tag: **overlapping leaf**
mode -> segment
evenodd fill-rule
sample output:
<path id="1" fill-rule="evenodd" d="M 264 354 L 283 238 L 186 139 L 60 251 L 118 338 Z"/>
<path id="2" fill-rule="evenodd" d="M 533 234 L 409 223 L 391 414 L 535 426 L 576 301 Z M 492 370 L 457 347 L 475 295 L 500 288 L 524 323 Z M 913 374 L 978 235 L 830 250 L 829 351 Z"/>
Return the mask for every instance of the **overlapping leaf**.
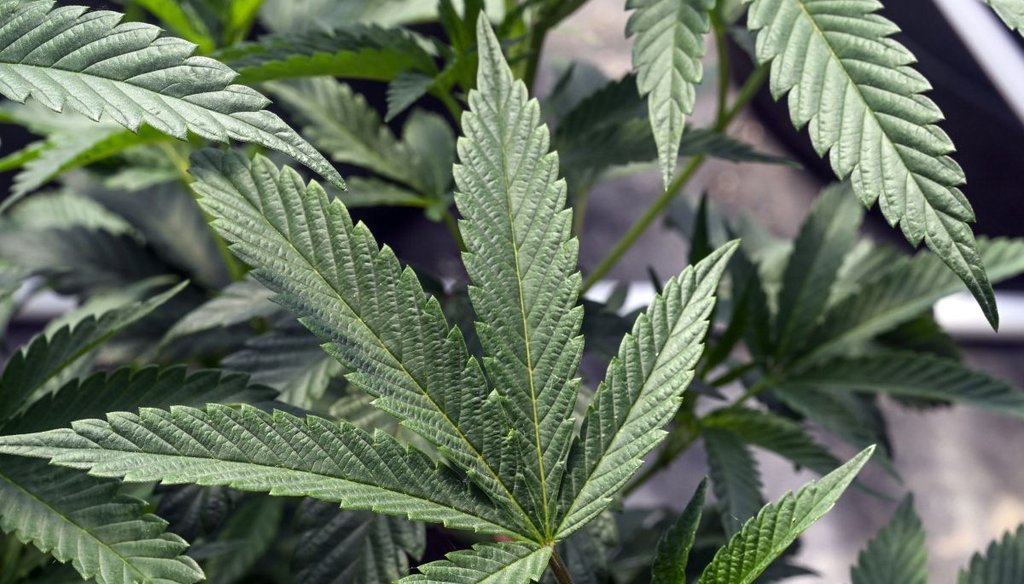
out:
<path id="1" fill-rule="evenodd" d="M 714 0 L 628 0 L 626 10 L 635 10 L 626 25 L 626 36 L 635 36 L 633 48 L 633 64 L 637 71 L 637 86 L 641 95 L 648 96 L 650 122 L 658 148 L 658 153 L 664 186 L 668 186 L 674 173 L 686 117 L 692 113 L 696 98 L 695 87 L 703 75 L 701 61 L 704 54 L 704 36 L 710 29 L 710 12 L 714 6 Z"/>
<path id="2" fill-rule="evenodd" d="M 874 448 L 868 448 L 839 468 L 819 480 L 807 484 L 794 493 L 788 493 L 779 500 L 766 506 L 720 549 L 698 580 L 698 584 L 750 584 L 809 527 L 828 512 L 870 458 Z"/>
<path id="3" fill-rule="evenodd" d="M 483 360 L 488 377 L 505 404 L 525 473 L 527 493 L 546 538 L 553 536 L 557 492 L 574 426 L 572 414 L 578 391 L 577 371 L 582 354 L 582 339 L 579 335 L 583 312 L 577 305 L 581 279 L 577 270 L 578 242 L 570 235 L 572 216 L 566 206 L 565 183 L 558 178 L 558 155 L 548 152 L 549 134 L 540 119 L 539 103 L 529 99 L 524 83 L 514 80 L 498 41 L 483 18 L 478 29 L 480 60 L 477 89 L 470 94 L 470 110 L 462 118 L 465 135 L 458 144 L 460 162 L 454 172 L 457 187 L 456 202 L 464 218 L 460 224 L 467 249 L 464 260 L 472 285 L 469 292 L 478 319 L 475 327 L 487 357 Z M 494 418 L 483 423 L 498 423 Z"/>
<path id="4" fill-rule="evenodd" d="M 623 338 L 618 355 L 610 364 L 606 378 L 597 391 L 569 458 L 567 475 L 562 488 L 561 533 L 571 533 L 606 508 L 615 494 L 642 463 L 642 458 L 658 444 L 665 434 L 661 429 L 677 411 L 701 353 L 718 282 L 737 244 L 729 244 L 713 253 L 696 266 L 688 268 L 667 283 L 662 292 L 636 321 L 631 334 Z"/>
<path id="5" fill-rule="evenodd" d="M 184 555 L 187 545 L 182 539 L 165 531 L 166 522 L 147 512 L 147 504 L 143 501 L 118 494 L 119 482 L 115 480 L 97 480 L 75 471 L 50 467 L 43 461 L 0 455 L 0 497 L 5 503 L 0 512 L 0 528 L 25 542 L 29 542 L 63 562 L 71 562 L 83 579 L 93 579 L 100 584 L 122 584 L 126 582 L 158 582 L 170 584 L 193 584 L 204 579 L 203 573 L 193 560 Z"/>
<path id="6" fill-rule="evenodd" d="M 796 464 L 810 469 L 820 474 L 825 474 L 840 466 L 840 462 L 829 451 L 819 444 L 798 424 L 790 420 L 771 413 L 745 408 L 726 408 L 710 414 L 701 420 L 703 427 L 727 431 L 746 443 L 774 452 L 790 460 Z"/>
<path id="7" fill-rule="evenodd" d="M 389 584 L 409 573 L 409 560 L 421 558 L 426 544 L 424 524 L 371 513 L 339 510 L 321 502 L 305 500 L 296 514 L 296 528 L 300 537 L 292 564 L 298 580 L 306 584 Z"/>
<path id="8" fill-rule="evenodd" d="M 1024 526 L 1020 526 L 1015 532 L 1007 532 L 1002 539 L 991 543 L 984 554 L 974 554 L 967 569 L 961 571 L 958 580 L 958 584 L 1014 584 L 1021 581 L 1024 576 Z"/>
<path id="9" fill-rule="evenodd" d="M 764 504 L 759 466 L 749 447 L 734 434 L 720 429 L 708 428 L 703 431 L 705 448 L 712 484 L 725 533 L 730 536 L 736 534 L 747 520 L 753 517 Z"/>
<path id="10" fill-rule="evenodd" d="M 330 31 L 314 30 L 270 35 L 251 43 L 244 43 L 224 50 L 217 54 L 217 58 L 239 73 L 238 82 L 248 84 L 289 78 L 322 76 L 389 81 L 408 71 L 419 71 L 427 74 L 437 72 L 432 57 L 411 33 L 395 28 L 387 29 L 370 25 L 356 25 Z"/>
<path id="11" fill-rule="evenodd" d="M 875 536 L 859 554 L 857 564 L 851 568 L 851 580 L 853 584 L 928 584 L 927 551 L 925 547 L 925 534 L 919 518 L 914 511 L 913 498 L 908 496 L 903 501 L 888 524 Z"/>
<path id="12" fill-rule="evenodd" d="M 104 420 L 80 420 L 72 428 L 0 438 L 0 453 L 49 458 L 54 464 L 88 470 L 95 476 L 121 478 L 130 482 L 196 483 L 202 485 L 220 485 L 281 496 L 308 496 L 341 503 L 347 508 L 371 510 L 473 531 L 513 535 L 505 526 L 510 520 L 479 492 L 419 452 L 403 446 L 386 433 L 371 434 L 351 426 L 315 417 L 299 418 L 280 411 L 270 414 L 248 406 L 234 407 L 209 404 L 205 409 L 174 407 L 169 410 L 143 409 L 139 414 L 112 413 Z"/>
<path id="13" fill-rule="evenodd" d="M 1018 0 L 986 0 L 986 3 L 990 5 L 1005 23 L 1012 29 L 1017 30 L 1024 34 L 1024 4 Z"/>
<path id="14" fill-rule="evenodd" d="M 817 2 L 806 0 L 754 0 L 749 7 L 748 28 L 757 31 L 757 57 L 762 63 L 772 61 L 771 90 L 777 98 L 789 92 L 790 115 L 797 126 L 807 125 L 813 145 L 821 155 L 829 153 L 832 166 L 839 178 L 851 177 L 855 193 L 869 207 L 877 201 L 890 224 L 899 225 L 909 242 L 916 245 L 923 240 L 970 289 L 993 326 L 999 324 L 994 295 L 969 224 L 975 219 L 972 208 L 958 187 L 966 181 L 961 168 L 948 156 L 955 148 L 946 134 L 935 124 L 944 117 L 936 105 L 922 94 L 931 86 L 912 66 L 914 56 L 891 37 L 899 28 L 876 12 L 882 5 L 874 0 L 843 0 L 835 2 Z"/>
<path id="15" fill-rule="evenodd" d="M 122 14 L 108 11 L 88 11 L 82 6 L 54 7 L 53 1 L 3 0 L 0 7 L 0 95 L 22 103 L 31 96 L 53 111 L 76 110 L 96 121 L 104 117 L 136 132 L 144 123 L 165 134 L 184 140 L 190 132 L 210 140 L 224 142 L 230 139 L 255 143 L 286 153 L 337 184 L 343 184 L 336 170 L 313 148 L 266 107 L 268 100 L 252 89 L 230 83 L 237 74 L 215 60 L 192 56 L 195 46 L 179 39 L 160 36 L 160 28 L 142 23 L 120 23 Z"/>
<path id="16" fill-rule="evenodd" d="M 436 299 L 427 299 L 413 271 L 401 267 L 390 248 L 379 249 L 365 225 L 354 225 L 342 203 L 330 200 L 317 184 L 304 185 L 300 176 L 291 169 L 278 170 L 269 160 L 258 156 L 252 163 L 235 153 L 204 152 L 196 156 L 193 167 L 197 180 L 194 186 L 204 207 L 215 217 L 215 227 L 231 242 L 235 253 L 255 268 L 252 275 L 276 293 L 275 300 L 300 317 L 304 325 L 327 342 L 326 350 L 355 372 L 348 379 L 377 399 L 376 406 L 403 420 L 405 425 L 442 449 L 453 463 L 471 472 L 489 495 L 518 514 L 521 529 L 531 532 L 531 522 L 519 511 L 511 493 L 511 483 L 501 474 L 504 461 L 493 458 L 504 439 L 501 428 L 481 422 L 496 406 L 486 398 L 489 391 L 481 369 L 471 360 L 460 332 L 447 326 Z"/>
<path id="17" fill-rule="evenodd" d="M 460 551 L 448 554 L 447 559 L 423 565 L 418 568 L 422 573 L 405 578 L 400 581 L 404 584 L 496 584 L 506 582 L 524 583 L 538 581 L 545 570 L 552 548 L 525 544 L 506 544 L 483 544 L 475 546 L 472 550 Z"/>

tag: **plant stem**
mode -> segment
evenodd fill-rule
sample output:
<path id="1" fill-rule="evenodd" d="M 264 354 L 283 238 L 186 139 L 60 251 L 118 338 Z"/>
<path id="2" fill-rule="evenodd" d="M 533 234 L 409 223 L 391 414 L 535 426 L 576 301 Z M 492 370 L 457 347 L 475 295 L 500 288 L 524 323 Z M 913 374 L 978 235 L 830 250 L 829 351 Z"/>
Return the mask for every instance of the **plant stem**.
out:
<path id="1" fill-rule="evenodd" d="M 625 253 L 634 245 L 637 240 L 672 201 L 680 191 L 689 181 L 706 159 L 706 155 L 700 155 L 691 159 L 683 170 L 670 184 L 666 190 L 627 231 L 611 251 L 594 270 L 587 275 L 582 288 L 583 294 L 614 267 Z"/>
<path id="2" fill-rule="evenodd" d="M 690 160 L 679 175 L 671 182 L 665 191 L 630 228 L 597 267 L 589 273 L 583 285 L 582 292 L 586 292 L 601 278 L 609 272 L 655 220 L 682 190 L 707 159 L 707 155 L 698 155 Z M 718 116 L 718 120 L 714 126 L 714 131 L 724 131 L 738 114 L 756 94 L 764 80 L 768 70 L 766 66 L 760 66 L 745 82 L 732 106 L 723 114 Z"/>
<path id="3" fill-rule="evenodd" d="M 730 60 L 725 28 L 716 10 L 711 10 L 711 19 L 718 59 L 718 63 L 717 114 L 717 123 L 724 116 L 726 111 L 730 77 Z"/>
<path id="4" fill-rule="evenodd" d="M 239 281 L 244 277 L 245 271 L 230 251 L 224 239 L 211 227 L 212 217 L 196 202 L 205 220 L 214 243 L 232 281 Z M 158 142 L 158 146 L 169 157 L 186 189 L 196 197 L 189 185 L 194 181 L 189 172 L 190 163 L 187 158 L 181 155 L 173 143 L 166 142 Z"/>
<path id="5" fill-rule="evenodd" d="M 527 59 L 526 64 L 522 78 L 527 87 L 532 92 L 538 71 L 546 35 L 549 29 L 547 24 L 543 22 L 538 22 L 529 34 L 529 40 L 527 48 Z"/>
<path id="6" fill-rule="evenodd" d="M 443 215 L 443 221 L 451 234 L 461 253 L 467 251 L 466 245 L 454 216 L 449 209 L 446 209 Z"/>
<path id="7" fill-rule="evenodd" d="M 590 188 L 583 188 L 571 198 L 573 210 L 573 232 L 577 238 L 581 238 L 583 231 Z"/>
<path id="8" fill-rule="evenodd" d="M 571 576 L 557 550 L 557 548 L 552 545 L 552 554 L 549 561 L 549 565 L 557 583 L 560 584 L 572 584 Z"/>

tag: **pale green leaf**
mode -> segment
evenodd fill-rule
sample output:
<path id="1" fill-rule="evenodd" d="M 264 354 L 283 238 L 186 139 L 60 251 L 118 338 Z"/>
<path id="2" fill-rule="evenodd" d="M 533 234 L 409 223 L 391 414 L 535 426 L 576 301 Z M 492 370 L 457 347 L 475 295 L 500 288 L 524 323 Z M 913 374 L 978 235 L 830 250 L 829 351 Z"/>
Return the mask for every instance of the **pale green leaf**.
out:
<path id="1" fill-rule="evenodd" d="M 471 550 L 458 551 L 448 554 L 446 559 L 419 566 L 422 573 L 404 578 L 400 582 L 404 584 L 526 584 L 540 580 L 552 551 L 552 547 L 523 544 L 502 543 L 498 544 L 479 544 Z"/>
<path id="2" fill-rule="evenodd" d="M 573 413 L 579 382 L 576 376 L 584 345 L 579 335 L 583 312 L 577 304 L 581 279 L 577 270 L 578 242 L 571 235 L 572 210 L 566 208 L 565 182 L 558 179 L 558 155 L 548 152 L 549 132 L 540 119 L 539 103 L 528 98 L 526 86 L 512 76 L 497 39 L 486 20 L 480 19 L 477 31 L 480 60 L 476 91 L 469 93 L 470 110 L 462 116 L 463 136 L 458 143 L 460 164 L 455 167 L 456 203 L 464 219 L 459 224 L 468 250 L 463 256 L 471 283 L 469 295 L 477 315 L 476 330 L 486 355 L 483 366 L 506 410 L 526 483 L 523 498 L 540 522 L 544 537 L 555 535 L 555 507 L 565 459 L 574 431 Z M 490 418 L 486 423 L 500 423 L 500 418 Z"/>
<path id="3" fill-rule="evenodd" d="M 393 206 L 425 208 L 430 204 L 430 200 L 406 187 L 393 183 L 370 177 L 353 177 L 348 180 L 348 191 L 333 193 L 349 208 L 380 206 Z"/>
<path id="4" fill-rule="evenodd" d="M 970 369 L 956 361 L 919 353 L 901 352 L 883 352 L 860 357 L 844 358 L 823 362 L 820 366 L 794 373 L 779 384 L 789 387 L 795 386 L 822 391 L 852 391 L 884 393 L 895 396 L 946 400 L 1017 417 L 1024 417 L 1024 392 L 1003 381 L 981 372 Z"/>
<path id="5" fill-rule="evenodd" d="M 928 584 L 927 555 L 925 544 L 925 534 L 920 519 L 914 511 L 913 496 L 907 496 L 900 505 L 887 525 L 883 527 L 859 554 L 857 564 L 851 568 L 851 580 L 853 584 Z"/>
<path id="6" fill-rule="evenodd" d="M 847 255 L 852 249 L 864 213 L 845 184 L 826 189 L 820 196 L 801 229 L 787 262 L 779 295 L 775 326 L 775 343 L 776 357 L 784 359 L 792 346 L 802 346 L 806 338 L 817 324 L 825 309 L 830 296 L 830 290 Z"/>
<path id="7" fill-rule="evenodd" d="M 917 317 L 942 297 L 963 290 L 960 282 L 942 266 L 936 257 L 929 254 L 917 254 L 904 269 L 888 271 L 881 277 L 840 301 L 829 309 L 820 325 L 809 336 L 806 344 L 807 354 L 802 360 L 811 361 L 826 355 L 848 349 L 851 344 L 865 341 L 876 335 Z M 1024 241 L 1013 239 L 980 240 L 981 258 L 993 282 L 997 282 L 1024 273 Z"/>
<path id="8" fill-rule="evenodd" d="M 397 74 L 388 86 L 386 95 L 387 107 L 387 113 L 385 117 L 385 122 L 389 122 L 407 109 L 427 93 L 434 81 L 432 76 L 421 73 L 404 71 Z"/>
<path id="9" fill-rule="evenodd" d="M 245 323 L 258 318 L 267 318 L 279 312 L 281 308 L 269 301 L 273 293 L 259 282 L 247 277 L 224 288 L 217 296 L 201 305 L 181 318 L 166 334 L 162 342 L 167 343 L 179 338 L 221 327 L 227 327 Z"/>
<path id="10" fill-rule="evenodd" d="M 98 373 L 84 379 L 71 381 L 54 394 L 43 398 L 33 404 L 20 416 L 0 424 L 0 434 L 17 434 L 43 431 L 63 427 L 78 419 L 102 416 L 112 411 L 135 411 L 142 407 L 166 408 L 172 405 L 200 406 L 209 403 L 253 403 L 273 399 L 273 391 L 252 385 L 245 376 L 213 370 L 201 370 L 190 373 L 182 365 L 164 368 L 151 366 L 135 371 L 129 368 L 119 369 L 112 373 Z"/>
<path id="11" fill-rule="evenodd" d="M 0 438 L 0 453 L 49 458 L 53 464 L 86 470 L 95 476 L 121 478 L 128 482 L 192 483 L 211 486 L 219 485 L 280 496 L 308 496 L 341 503 L 343 507 L 399 515 L 456 528 L 495 534 L 514 535 L 506 526 L 508 518 L 486 498 L 447 469 L 383 433 L 370 434 L 355 427 L 312 416 L 301 418 L 277 410 L 272 414 L 247 406 L 232 407 L 212 404 L 203 409 L 175 406 L 168 410 L 144 408 L 137 414 L 119 412 L 107 414 L 107 420 L 80 420 L 67 429 Z"/>
<path id="12" fill-rule="evenodd" d="M 60 132 L 50 135 L 47 142 L 48 146 L 40 152 L 38 157 L 28 162 L 16 177 L 11 197 L 20 198 L 37 189 L 67 171 L 85 166 L 110 157 L 133 147 L 160 141 L 166 139 L 165 135 L 145 125 L 135 131 L 124 130 L 120 125 L 107 123 L 98 123 L 88 127 L 78 127 L 66 132 Z"/>
<path id="13" fill-rule="evenodd" d="M 763 448 L 786 458 L 796 464 L 823 475 L 837 468 L 841 463 L 826 449 L 815 441 L 801 425 L 786 418 L 767 412 L 743 408 L 722 408 L 702 418 L 701 423 L 704 428 L 713 428 L 730 432 L 745 443 Z"/>
<path id="14" fill-rule="evenodd" d="M 147 512 L 146 502 L 118 494 L 118 481 L 94 479 L 72 470 L 48 467 L 44 461 L 0 456 L 0 498 L 5 502 L 0 514 L 0 528 L 26 543 L 30 542 L 64 563 L 70 562 L 83 579 L 94 579 L 99 584 L 123 584 L 129 582 L 148 582 L 174 584 L 192 584 L 204 579 L 203 573 L 193 560 L 184 555 L 188 544 L 178 536 L 165 532 L 166 522 Z"/>
<path id="15" fill-rule="evenodd" d="M 974 211 L 958 187 L 966 181 L 961 169 L 949 156 L 955 148 L 946 134 L 936 124 L 944 117 L 938 107 L 923 94 L 931 85 L 911 66 L 915 61 L 913 54 L 891 36 L 900 29 L 877 12 L 882 4 L 874 0 L 846 0 L 839 2 L 818 2 L 811 0 L 754 0 L 749 7 L 748 28 L 757 31 L 757 58 L 763 63 L 772 62 L 771 89 L 776 99 L 789 92 L 789 110 L 795 126 L 808 126 L 811 141 L 820 156 L 830 152 L 830 163 L 839 178 L 851 177 L 854 191 L 868 207 L 878 201 L 884 216 L 894 226 L 898 223 L 908 241 L 916 246 L 923 240 L 971 290 L 994 328 L 999 324 L 994 295 L 969 223 L 974 221 Z"/>
<path id="16" fill-rule="evenodd" d="M 401 29 L 355 25 L 326 32 L 319 30 L 266 36 L 255 42 L 241 44 L 221 51 L 215 56 L 239 73 L 238 82 L 248 84 L 275 80 L 322 76 L 383 81 L 395 80 L 403 72 L 419 72 L 432 75 L 436 70 L 432 57 L 415 36 Z"/>
<path id="17" fill-rule="evenodd" d="M 136 132 L 144 123 L 163 133 L 185 140 L 189 133 L 222 143 L 231 139 L 259 144 L 288 154 L 339 186 L 344 186 L 340 175 L 319 153 L 266 107 L 269 101 L 255 90 L 230 83 L 237 74 L 215 60 L 192 56 L 196 46 L 183 40 L 160 36 L 160 28 L 142 23 L 120 23 L 123 15 L 107 11 L 88 11 L 82 6 L 55 7 L 51 0 L 30 1 L 4 0 L 0 8 L 0 94 L 19 103 L 31 97 L 54 111 L 75 110 L 94 120 L 108 119 Z"/>
<path id="18" fill-rule="evenodd" d="M 132 228 L 124 219 L 109 211 L 92 199 L 68 190 L 63 190 L 58 192 L 41 194 L 21 202 L 10 211 L 9 218 L 21 228 L 36 230 L 55 229 L 79 226 L 94 230 L 101 230 L 116 234 L 131 232 Z"/>
<path id="19" fill-rule="evenodd" d="M 300 317 L 303 324 L 326 342 L 325 349 L 353 371 L 348 380 L 377 399 L 376 405 L 443 450 L 448 459 L 468 472 L 493 499 L 512 510 L 526 534 L 536 529 L 514 499 L 507 477 L 515 475 L 514 462 L 494 456 L 504 438 L 504 428 L 480 422 L 497 417 L 497 405 L 487 397 L 487 383 L 479 366 L 470 356 L 460 332 L 447 326 L 437 300 L 426 297 L 414 272 L 402 268 L 390 248 L 380 249 L 364 224 L 354 225 L 342 203 L 330 200 L 316 182 L 306 186 L 296 172 L 287 168 L 280 171 L 264 157 L 251 162 L 237 154 L 208 151 L 195 156 L 193 168 L 197 181 L 193 185 L 219 232 L 233 245 L 232 251 L 254 268 L 253 276 L 277 294 L 274 300 Z"/>
<path id="20" fill-rule="evenodd" d="M 690 552 L 694 544 L 704 507 L 707 479 L 702 480 L 693 496 L 682 513 L 664 534 L 658 544 L 652 571 L 651 584 L 686 584 L 686 571 Z"/>
<path id="21" fill-rule="evenodd" d="M 709 427 L 702 432 L 710 475 L 725 534 L 731 536 L 737 533 L 744 524 L 757 513 L 764 504 L 759 466 L 750 449 L 733 433 Z"/>
<path id="22" fill-rule="evenodd" d="M 838 469 L 816 481 L 807 484 L 794 493 L 788 493 L 779 500 L 766 506 L 720 549 L 698 580 L 698 584 L 750 584 L 809 527 L 831 510 L 836 502 L 869 459 L 874 449 L 869 447 Z"/>
<path id="23" fill-rule="evenodd" d="M 737 246 L 734 242 L 719 249 L 695 266 L 690 267 L 668 282 L 646 311 L 637 318 L 631 333 L 622 340 L 617 357 L 609 364 L 608 373 L 596 393 L 569 458 L 567 476 L 562 488 L 562 518 L 559 533 L 571 533 L 606 508 L 617 492 L 641 465 L 643 458 L 666 436 L 662 428 L 677 411 L 703 349 L 718 282 Z"/>
<path id="24" fill-rule="evenodd" d="M 1024 3 L 1020 0 L 985 0 L 995 11 L 1006 24 L 1007 26 L 1024 34 Z"/>
<path id="25" fill-rule="evenodd" d="M 419 560 L 424 551 L 426 534 L 423 524 L 367 512 L 341 511 L 328 504 L 305 499 L 296 513 L 296 530 L 299 536 L 292 565 L 298 581 L 304 584 L 389 584 L 410 573 L 409 558 Z"/>
<path id="26" fill-rule="evenodd" d="M 183 283 L 146 301 L 132 303 L 97 316 L 91 316 L 74 324 L 63 327 L 53 333 L 37 335 L 9 360 L 0 379 L 0 420 L 6 420 L 21 412 L 29 405 L 26 401 L 34 392 L 60 373 L 63 369 L 108 340 L 118 332 L 143 318 L 183 289 L 187 284 Z"/>
<path id="27" fill-rule="evenodd" d="M 1024 579 L 1024 526 L 1020 526 L 1015 532 L 1007 532 L 1001 540 L 992 542 L 987 549 L 984 555 L 977 554 L 973 556 L 967 569 L 960 572 L 958 584 L 1016 584 Z"/>
<path id="28" fill-rule="evenodd" d="M 245 501 L 234 512 L 219 533 L 214 545 L 218 546 L 224 551 L 215 555 L 205 562 L 204 567 L 208 581 L 220 584 L 233 584 L 242 580 L 246 575 L 267 552 L 278 535 L 284 510 L 284 500 L 278 498 L 254 497 Z"/>
<path id="29" fill-rule="evenodd" d="M 298 32 L 317 29 L 331 30 L 341 26 L 355 23 L 372 24 L 395 27 L 398 25 L 421 21 L 436 15 L 436 3 L 420 0 L 265 0 L 260 16 L 261 23 L 270 30 L 277 32 Z"/>
<path id="30" fill-rule="evenodd" d="M 695 93 L 696 85 L 703 77 L 702 60 L 704 53 L 704 36 L 710 29 L 710 12 L 714 6 L 714 0 L 628 0 L 626 10 L 633 10 L 626 27 L 626 37 L 635 36 L 633 47 L 633 65 L 637 72 L 637 84 L 640 94 L 648 97 L 650 122 L 657 143 L 663 182 L 666 187 L 672 181 L 686 117 L 692 113 L 696 98 Z"/>

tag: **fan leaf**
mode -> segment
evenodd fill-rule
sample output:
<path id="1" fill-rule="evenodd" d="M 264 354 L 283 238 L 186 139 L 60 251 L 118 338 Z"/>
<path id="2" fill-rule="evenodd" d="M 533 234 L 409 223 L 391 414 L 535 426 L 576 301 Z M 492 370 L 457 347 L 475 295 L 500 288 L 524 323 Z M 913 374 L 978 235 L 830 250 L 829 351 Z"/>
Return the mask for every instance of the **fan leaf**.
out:
<path id="1" fill-rule="evenodd" d="M 0 95 L 21 103 L 31 96 L 53 111 L 76 110 L 93 120 L 109 119 L 135 132 L 144 124 L 179 139 L 186 139 L 189 132 L 213 141 L 226 142 L 230 139 L 254 143 L 286 153 L 339 186 L 344 184 L 336 170 L 311 146 L 266 107 L 268 99 L 250 88 L 230 84 L 236 75 L 231 69 L 212 59 L 192 56 L 196 46 L 184 40 L 161 36 L 160 28 L 143 23 L 121 22 L 123 14 L 107 11 L 90 11 L 80 6 L 55 7 L 50 0 L 29 1 L 3 0 L 0 9 Z"/>
<path id="2" fill-rule="evenodd" d="M 718 551 L 699 579 L 697 584 L 750 584 L 808 528 L 830 510 L 869 459 L 874 447 L 869 447 L 842 466 L 819 480 L 809 483 L 794 493 L 788 493 L 779 500 L 766 506 Z"/>
<path id="3" fill-rule="evenodd" d="M 884 216 L 894 226 L 898 224 L 909 242 L 916 245 L 923 240 L 964 283 L 975 296 L 993 327 L 998 327 L 998 315 L 992 288 L 969 224 L 974 221 L 974 211 L 958 187 L 966 181 L 961 168 L 948 156 L 954 149 L 952 142 L 936 124 L 944 117 L 938 107 L 923 94 L 931 85 L 911 66 L 916 60 L 910 52 L 891 37 L 899 28 L 876 12 L 882 5 L 875 0 L 845 0 L 838 2 L 818 2 L 806 0 L 754 0 L 749 7 L 748 28 L 757 32 L 756 57 L 763 63 L 772 62 L 771 89 L 777 99 L 788 92 L 791 118 L 798 127 L 807 125 L 812 143 L 820 155 L 830 154 L 831 165 L 839 178 L 851 177 L 854 191 L 867 207 L 878 201 Z"/>
<path id="4" fill-rule="evenodd" d="M 928 584 L 927 551 L 925 547 L 925 533 L 919 518 L 914 511 L 913 498 L 909 495 L 903 501 L 888 524 L 879 531 L 859 554 L 857 564 L 851 568 L 851 580 L 853 584 Z"/>
<path id="5" fill-rule="evenodd" d="M 692 113 L 696 98 L 695 91 L 703 76 L 701 61 L 705 53 L 704 36 L 710 29 L 710 12 L 714 7 L 714 0 L 628 0 L 626 10 L 634 10 L 626 24 L 626 37 L 633 37 L 633 65 L 637 72 L 637 86 L 641 95 L 648 96 L 648 107 L 650 122 L 657 145 L 663 181 L 667 188 L 674 174 L 686 117 Z"/>
<path id="6" fill-rule="evenodd" d="M 545 569 L 552 550 L 549 546 L 538 547 L 535 545 L 502 543 L 504 544 L 477 545 L 471 550 L 459 551 L 448 554 L 447 559 L 426 564 L 418 568 L 423 573 L 404 578 L 400 582 L 404 584 L 488 584 L 523 583 L 539 581 Z"/>
<path id="7" fill-rule="evenodd" d="M 1014 584 L 1024 579 L 1024 526 L 1020 526 L 1015 532 L 1006 533 L 1003 538 L 990 544 L 984 555 L 977 554 L 973 556 L 967 569 L 961 571 L 957 584 Z"/>
<path id="8" fill-rule="evenodd" d="M 562 508 L 560 535 L 572 533 L 607 507 L 616 493 L 642 464 L 642 459 L 666 436 L 662 428 L 677 411 L 703 349 L 718 282 L 737 246 L 735 242 L 719 249 L 695 266 L 691 266 L 667 283 L 648 309 L 636 319 L 631 333 L 622 340 L 617 357 L 610 362 L 606 378 L 599 387 L 585 417 L 580 435 L 574 444 L 568 460 L 568 473 L 561 492 Z"/>

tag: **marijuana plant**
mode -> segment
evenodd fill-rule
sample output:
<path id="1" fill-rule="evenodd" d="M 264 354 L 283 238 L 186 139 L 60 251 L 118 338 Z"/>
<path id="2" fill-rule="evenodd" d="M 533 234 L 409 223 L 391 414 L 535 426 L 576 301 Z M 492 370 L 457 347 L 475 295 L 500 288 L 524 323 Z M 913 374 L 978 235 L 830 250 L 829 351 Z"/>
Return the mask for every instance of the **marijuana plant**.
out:
<path id="1" fill-rule="evenodd" d="M 966 367 L 929 312 L 935 301 L 967 284 L 995 325 L 991 283 L 1024 272 L 1024 241 L 974 239 L 960 171 L 909 52 L 890 38 L 895 29 L 869 1 L 753 0 L 747 21 L 761 65 L 730 105 L 725 82 L 718 87 L 718 116 L 711 128 L 686 128 L 702 73 L 705 35 L 720 45 L 746 2 L 635 0 L 627 4 L 636 73 L 580 95 L 572 68 L 541 103 L 529 97 L 546 33 L 584 2 L 507 2 L 501 17 L 479 2 L 272 0 L 130 0 L 123 14 L 34 0 L 0 0 L 0 96 L 0 121 L 25 127 L 42 139 L 0 159 L 0 170 L 20 169 L 0 223 L 0 322 L 6 327 L 27 288 L 48 287 L 82 301 L 11 354 L 0 378 L 0 584 L 47 582 L 154 583 L 603 582 L 745 584 L 805 573 L 791 561 L 791 544 L 830 509 L 870 459 L 897 475 L 877 399 L 882 394 L 921 410 L 957 402 L 1024 418 L 1023 394 L 1006 383 Z M 789 95 L 792 116 L 847 184 L 826 188 L 793 243 L 720 215 L 706 197 L 694 205 L 677 196 L 705 159 L 787 164 L 724 133 L 770 72 L 772 91 Z M 584 280 L 577 258 L 588 192 L 613 167 L 656 161 L 666 191 Z M 580 299 L 663 211 L 690 243 L 690 266 L 663 284 L 645 311 L 623 315 L 621 289 L 604 303 Z M 446 226 L 462 253 L 466 282 L 416 271 L 352 215 L 367 206 L 411 206 Z M 862 555 L 851 575 L 855 583 L 923 582 L 924 537 L 908 501 Z M 621 511 L 619 502 L 698 441 L 704 443 L 715 502 L 708 512 L 705 480 L 681 514 Z M 822 477 L 766 506 L 753 447 L 772 451 Z M 1019 532 L 972 560 L 961 582 L 991 584 L 1018 581 Z M 911 257 L 856 237 L 864 212 L 859 199 L 936 253 Z M 820 426 L 860 452 L 844 464 L 807 430 Z M 387 83 L 381 109 L 356 86 L 340 80 Z M 1014 2 L 991 2 L 1012 28 L 1021 24 Z M 289 156 L 328 181 L 312 181 L 267 150 Z M 603 378 L 582 362 L 589 355 L 608 364 Z M 257 21 L 269 33 L 250 41 Z M 174 38 L 142 19 L 158 20 Z"/>

